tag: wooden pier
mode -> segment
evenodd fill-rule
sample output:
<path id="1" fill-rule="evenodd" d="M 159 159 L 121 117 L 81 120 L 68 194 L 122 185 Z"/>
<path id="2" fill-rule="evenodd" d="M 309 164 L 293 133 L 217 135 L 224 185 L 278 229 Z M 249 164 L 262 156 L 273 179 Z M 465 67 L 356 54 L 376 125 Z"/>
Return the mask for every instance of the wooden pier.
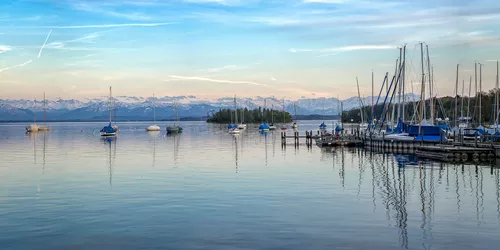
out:
<path id="1" fill-rule="evenodd" d="M 281 141 L 283 146 L 286 146 L 287 142 L 287 140 L 292 139 L 293 139 L 294 145 L 298 146 L 300 143 L 300 139 L 305 139 L 305 144 L 308 146 L 312 146 L 312 142 L 314 138 L 318 138 L 318 136 L 314 136 L 312 131 L 305 131 L 305 135 L 303 135 L 301 136 L 298 131 L 293 131 L 292 136 L 286 134 L 288 133 L 284 132 L 281 132 Z"/>

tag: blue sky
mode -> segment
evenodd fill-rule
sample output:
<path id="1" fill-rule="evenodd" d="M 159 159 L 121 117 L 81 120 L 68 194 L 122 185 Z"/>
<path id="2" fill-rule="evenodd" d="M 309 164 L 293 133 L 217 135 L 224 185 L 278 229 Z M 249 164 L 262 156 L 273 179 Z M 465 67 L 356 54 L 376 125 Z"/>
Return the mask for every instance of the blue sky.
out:
<path id="1" fill-rule="evenodd" d="M 157 96 L 170 95 L 194 95 L 208 99 L 225 96 L 274 96 L 292 98 L 320 96 L 349 97 L 357 94 L 354 78 L 359 77 L 362 95 L 367 96 L 371 93 L 371 70 L 375 72 L 376 86 L 380 85 L 386 71 L 392 72 L 399 53 L 397 47 L 408 44 L 408 81 L 414 81 L 416 93 L 419 79 L 419 42 L 428 43 L 439 95 L 453 94 L 456 64 L 461 64 L 460 79 L 469 79 L 475 61 L 483 63 L 483 85 L 485 89 L 494 87 L 495 81 L 495 60 L 500 59 L 500 3 L 495 0 L 426 0 L 420 1 L 398 0 L 390 1 L 374 0 L 158 0 L 5 0 L 0 7 L 0 98 L 35 98 L 45 91 L 49 97 L 74 98 L 78 99 L 106 95 L 107 88 L 112 85 L 117 95 L 151 96 L 155 92 Z"/>

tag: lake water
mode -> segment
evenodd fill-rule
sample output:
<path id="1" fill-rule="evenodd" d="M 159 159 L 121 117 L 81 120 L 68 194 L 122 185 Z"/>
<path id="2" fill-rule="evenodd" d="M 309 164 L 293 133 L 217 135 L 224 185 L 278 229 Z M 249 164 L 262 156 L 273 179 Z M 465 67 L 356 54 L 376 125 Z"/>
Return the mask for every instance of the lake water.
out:
<path id="1" fill-rule="evenodd" d="M 310 249 L 496 249 L 500 244 L 500 169 L 489 166 L 461 165 L 433 162 L 422 162 L 412 157 L 368 152 L 361 149 L 344 149 L 328 150 L 304 145 L 281 148 L 279 130 L 263 135 L 252 125 L 239 136 L 230 136 L 224 126 L 195 122 L 183 122 L 184 133 L 172 137 L 165 134 L 165 123 L 160 123 L 163 131 L 159 133 L 148 133 L 143 130 L 149 123 L 120 123 L 119 136 L 113 140 L 102 140 L 97 132 L 106 123 L 54 123 L 50 132 L 25 135 L 24 124 L 0 124 L 0 249 Z M 300 130 L 316 129 L 321 121 L 303 121 Z"/>

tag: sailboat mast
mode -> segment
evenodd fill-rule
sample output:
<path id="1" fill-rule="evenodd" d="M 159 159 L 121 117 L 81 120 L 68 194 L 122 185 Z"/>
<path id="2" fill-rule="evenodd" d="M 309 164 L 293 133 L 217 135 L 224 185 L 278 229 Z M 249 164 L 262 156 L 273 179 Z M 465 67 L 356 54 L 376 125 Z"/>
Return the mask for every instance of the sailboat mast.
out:
<path id="1" fill-rule="evenodd" d="M 283 123 L 286 123 L 285 116 L 285 100 L 283 97 Z"/>
<path id="2" fill-rule="evenodd" d="M 44 93 L 44 97 L 43 95 L 44 101 L 44 125 L 46 125 L 46 100 L 45 91 Z"/>
<path id="3" fill-rule="evenodd" d="M 475 70 L 474 74 L 475 80 L 475 96 L 474 109 L 474 113 L 476 112 L 478 95 L 477 92 L 477 62 L 475 62 Z"/>
<path id="4" fill-rule="evenodd" d="M 406 59 L 406 43 L 403 48 L 403 60 L 402 77 L 402 105 L 401 109 L 402 115 L 402 120 L 404 123 L 405 119 L 405 77 Z"/>
<path id="5" fill-rule="evenodd" d="M 468 97 L 467 111 L 467 115 L 466 122 L 468 128 L 469 119 L 470 115 L 470 108 L 471 92 L 472 76 L 470 76 L 469 86 Z"/>
<path id="6" fill-rule="evenodd" d="M 36 123 L 36 109 L 35 111 L 36 103 L 36 98 L 34 101 L 33 107 L 34 121 L 35 125 Z"/>
<path id="7" fill-rule="evenodd" d="M 360 105 L 360 110 L 361 122 L 364 123 L 363 106 L 362 99 L 361 99 L 359 86 L 358 77 L 356 77 L 357 88 L 358 92 L 358 97 Z"/>
<path id="8" fill-rule="evenodd" d="M 392 107 L 391 117 L 391 129 L 394 129 L 395 119 L 395 109 L 399 106 L 399 102 L 398 105 L 395 105 L 391 103 L 388 103 L 389 107 L 393 106 Z M 397 85 L 398 78 L 397 80 L 398 71 L 399 67 L 398 62 L 400 62 L 400 58 L 399 57 L 396 61 L 395 73 L 394 76 L 396 80 L 396 85 Z M 389 96 L 389 93 L 386 94 Z M 395 85 L 394 90 L 396 87 Z"/>
<path id="9" fill-rule="evenodd" d="M 420 43 L 421 51 L 421 62 L 422 74 L 421 91 L 420 102 L 419 125 L 419 135 L 421 132 L 422 121 L 425 116 L 424 115 L 425 109 L 423 109 L 423 105 L 425 100 L 425 74 L 424 70 L 423 51 L 423 43 Z"/>
<path id="10" fill-rule="evenodd" d="M 372 79 L 371 83 L 372 83 L 371 85 L 372 89 L 371 87 L 372 92 L 371 99 L 371 113 L 373 117 L 374 113 L 374 73 L 372 69 L 372 73 L 371 77 L 372 75 L 371 81 Z"/>
<path id="11" fill-rule="evenodd" d="M 234 103 L 235 115 L 234 113 L 235 117 L 235 124 L 238 124 L 238 119 L 237 108 L 236 99 L 236 95 L 235 95 L 234 99 Z"/>
<path id="12" fill-rule="evenodd" d="M 401 111 L 402 99 L 401 101 L 402 90 L 401 79 L 399 79 L 398 86 L 398 106 L 397 115 L 397 119 L 398 121 L 401 117 Z M 399 48 L 400 55 L 399 58 L 399 63 L 398 70 L 401 71 L 402 63 L 402 48 Z M 397 78 L 397 75 L 396 76 Z"/>
<path id="13" fill-rule="evenodd" d="M 155 95 L 153 92 L 153 106 L 154 120 L 154 124 L 156 121 L 155 106 Z"/>
<path id="14" fill-rule="evenodd" d="M 455 126 L 457 126 L 458 116 L 457 107 L 458 109 L 458 90 L 459 74 L 459 64 L 457 64 L 456 75 L 456 83 L 455 90 L 456 88 L 455 95 Z"/>
<path id="15" fill-rule="evenodd" d="M 460 117 L 464 118 L 463 117 L 464 101 L 464 86 L 465 82 L 463 79 L 462 86 L 461 102 Z"/>
<path id="16" fill-rule="evenodd" d="M 480 65 L 479 86 L 479 117 L 479 125 L 481 125 L 482 117 L 482 106 L 481 108 L 482 102 L 481 98 L 482 86 L 482 65 L 480 62 L 479 67 Z"/>
<path id="17" fill-rule="evenodd" d="M 112 98 L 112 88 L 110 85 L 109 92 L 110 90 L 109 95 L 109 122 L 111 123 L 112 121 L 111 116 L 112 116 L 111 112 Z"/>
<path id="18" fill-rule="evenodd" d="M 430 116 L 431 121 L 431 125 L 434 125 L 433 103 L 433 94 L 432 89 L 433 91 L 432 81 L 432 77 L 431 75 L 429 50 L 428 45 L 426 45 L 427 60 L 428 74 L 429 94 L 430 102 L 430 106 L 431 118 Z"/>
<path id="19" fill-rule="evenodd" d="M 495 107 L 496 114 L 495 112 L 496 117 L 495 119 L 495 123 L 498 124 L 499 113 L 498 108 L 499 110 L 499 62 L 497 59 L 497 65 L 496 63 L 497 69 L 496 79 L 495 92 Z M 498 127 L 497 125 L 496 127 Z"/>
<path id="20" fill-rule="evenodd" d="M 271 117 L 272 115 L 271 119 L 271 123 L 274 124 L 274 104 L 272 104 L 271 113 Z"/>

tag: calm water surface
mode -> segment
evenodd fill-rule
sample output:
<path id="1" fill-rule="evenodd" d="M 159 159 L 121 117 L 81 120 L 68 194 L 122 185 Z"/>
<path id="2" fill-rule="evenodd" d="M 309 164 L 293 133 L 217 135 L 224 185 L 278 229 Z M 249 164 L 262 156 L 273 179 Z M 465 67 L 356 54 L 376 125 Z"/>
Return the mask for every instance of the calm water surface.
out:
<path id="1" fill-rule="evenodd" d="M 296 148 L 292 144 L 282 149 L 278 131 L 262 135 L 253 126 L 238 136 L 229 135 L 224 127 L 200 122 L 185 122 L 183 135 L 167 136 L 164 132 L 148 133 L 143 130 L 149 123 L 121 123 L 119 136 L 114 140 L 102 140 L 97 132 L 106 123 L 54 123 L 50 132 L 25 135 L 24 124 L 0 124 L 0 249 L 7 249 L 313 249 L 496 249 L 500 244 L 500 208 L 499 169 L 491 166 L 457 165 L 433 162 L 421 162 L 409 156 L 373 153 L 358 149 L 323 150 L 315 146 L 309 148 L 304 144 Z M 316 129 L 320 122 L 310 121 L 301 123 L 301 130 Z"/>

